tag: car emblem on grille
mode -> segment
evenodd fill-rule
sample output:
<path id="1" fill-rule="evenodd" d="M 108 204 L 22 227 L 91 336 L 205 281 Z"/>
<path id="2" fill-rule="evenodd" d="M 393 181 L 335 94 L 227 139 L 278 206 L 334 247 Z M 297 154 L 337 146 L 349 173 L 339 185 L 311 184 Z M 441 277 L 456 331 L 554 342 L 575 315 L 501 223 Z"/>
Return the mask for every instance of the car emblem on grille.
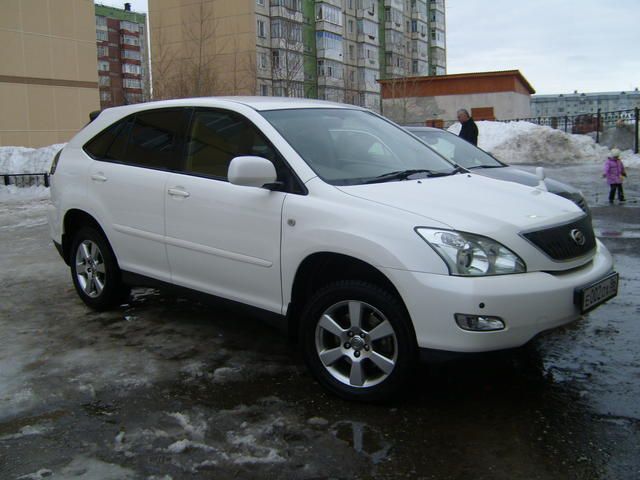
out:
<path id="1" fill-rule="evenodd" d="M 582 246 L 585 244 L 586 240 L 585 236 L 581 230 L 577 229 L 572 229 L 570 233 L 570 235 L 572 239 L 578 246 Z"/>

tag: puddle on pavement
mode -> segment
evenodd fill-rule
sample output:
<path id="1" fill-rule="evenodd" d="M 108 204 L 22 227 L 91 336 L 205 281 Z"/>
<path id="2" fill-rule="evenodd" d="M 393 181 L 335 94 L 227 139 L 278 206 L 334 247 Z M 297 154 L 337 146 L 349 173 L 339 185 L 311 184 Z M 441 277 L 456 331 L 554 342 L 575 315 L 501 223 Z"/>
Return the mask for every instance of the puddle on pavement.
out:
<path id="1" fill-rule="evenodd" d="M 341 421 L 332 425 L 331 430 L 335 437 L 348 443 L 357 453 L 366 457 L 375 465 L 389 458 L 392 446 L 388 441 L 384 440 L 380 432 L 363 422 L 349 421 Z"/>

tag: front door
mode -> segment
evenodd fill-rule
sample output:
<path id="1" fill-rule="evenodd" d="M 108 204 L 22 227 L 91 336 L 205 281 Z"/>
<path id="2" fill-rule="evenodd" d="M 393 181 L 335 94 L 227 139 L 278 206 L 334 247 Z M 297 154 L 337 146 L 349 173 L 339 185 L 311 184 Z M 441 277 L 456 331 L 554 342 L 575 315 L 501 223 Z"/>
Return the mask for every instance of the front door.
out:
<path id="1" fill-rule="evenodd" d="M 234 157 L 242 155 L 257 155 L 277 162 L 277 154 L 254 125 L 239 114 L 225 110 L 211 109 L 199 109 L 194 112 L 186 141 L 185 160 L 180 173 L 168 173 L 165 199 L 166 209 L 166 242 L 173 283 L 279 313 L 282 305 L 280 272 L 281 214 L 286 193 L 257 188 L 232 185 L 227 180 L 228 165 Z"/>

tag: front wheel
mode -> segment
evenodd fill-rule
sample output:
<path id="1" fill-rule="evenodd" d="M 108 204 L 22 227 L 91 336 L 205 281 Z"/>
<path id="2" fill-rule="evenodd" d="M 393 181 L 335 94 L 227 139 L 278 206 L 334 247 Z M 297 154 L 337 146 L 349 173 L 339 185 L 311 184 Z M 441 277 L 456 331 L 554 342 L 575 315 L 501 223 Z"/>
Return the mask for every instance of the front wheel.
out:
<path id="1" fill-rule="evenodd" d="M 301 336 L 306 363 L 318 381 L 334 393 L 349 400 L 372 401 L 381 401 L 393 395 L 406 383 L 417 358 L 417 348 L 410 320 L 404 308 L 396 296 L 377 286 L 359 281 L 341 281 L 327 286 L 313 296 L 304 310 L 301 325 Z"/>
<path id="2" fill-rule="evenodd" d="M 115 257 L 105 237 L 95 229 L 87 227 L 80 230 L 74 237 L 70 258 L 72 279 L 76 290 L 83 302 L 95 310 L 105 310 L 117 306 L 123 299 L 126 289 L 122 284 L 120 277 L 120 271 Z"/>

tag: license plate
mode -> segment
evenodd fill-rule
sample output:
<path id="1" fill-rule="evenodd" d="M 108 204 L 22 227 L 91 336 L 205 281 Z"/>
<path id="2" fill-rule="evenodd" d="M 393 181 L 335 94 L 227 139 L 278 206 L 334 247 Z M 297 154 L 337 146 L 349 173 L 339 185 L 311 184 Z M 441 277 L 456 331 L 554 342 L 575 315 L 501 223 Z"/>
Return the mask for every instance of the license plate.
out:
<path id="1" fill-rule="evenodd" d="M 575 304 L 581 309 L 581 313 L 585 313 L 595 308 L 610 299 L 616 296 L 618 292 L 618 288 L 619 274 L 614 272 L 603 279 L 593 284 L 576 290 L 575 295 Z"/>

